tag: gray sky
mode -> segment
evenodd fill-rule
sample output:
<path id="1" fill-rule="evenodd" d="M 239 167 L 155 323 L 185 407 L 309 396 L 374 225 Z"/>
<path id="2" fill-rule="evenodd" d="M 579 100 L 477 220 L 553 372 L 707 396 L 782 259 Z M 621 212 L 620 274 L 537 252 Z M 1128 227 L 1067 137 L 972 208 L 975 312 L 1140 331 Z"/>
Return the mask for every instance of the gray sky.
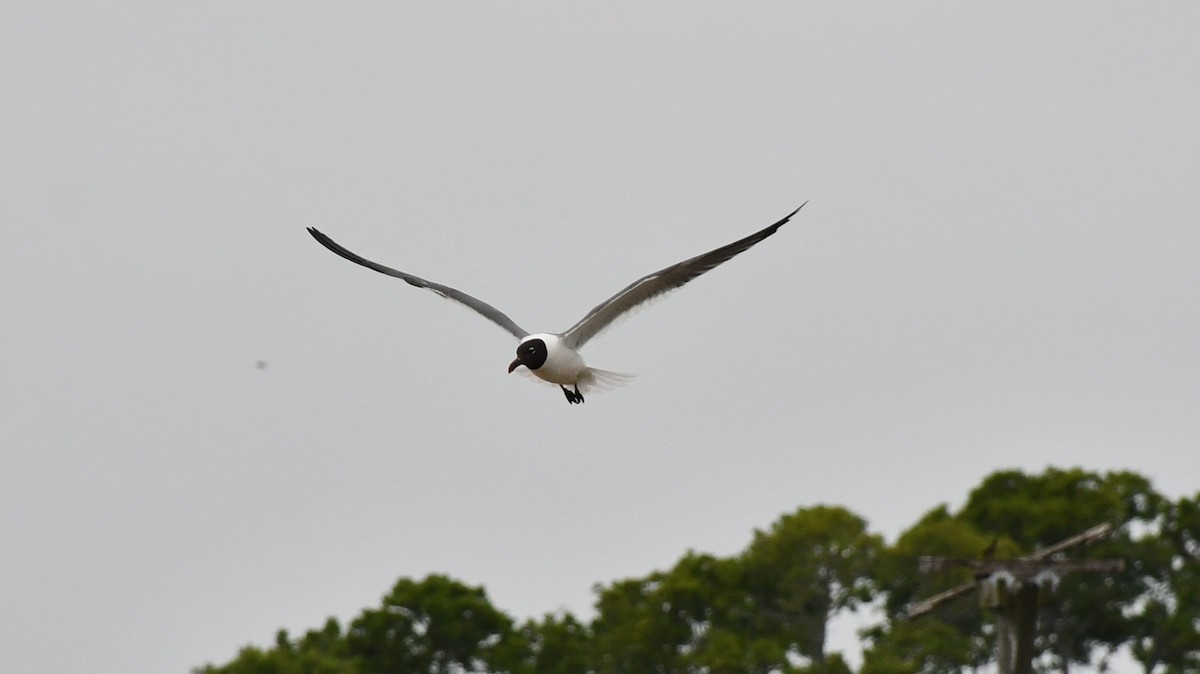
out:
<path id="1" fill-rule="evenodd" d="M 579 4 L 15 3 L 0 10 L 0 219 L 4 234 L 0 399 L 0 671 L 179 672 L 270 640 L 278 627 L 299 630 L 373 606 L 398 577 L 440 572 L 486 587 L 497 606 L 522 618 L 564 608 L 590 617 L 593 584 L 667 567 L 689 548 L 729 555 L 785 511 L 819 503 L 845 504 L 890 538 L 940 501 L 956 503 L 991 470 L 1053 465 L 1141 471 L 1172 496 L 1200 487 L 1200 46 L 1196 3 L 912 4 Z M 772 239 L 609 330 L 584 350 L 592 366 L 640 373 L 633 385 L 569 407 L 559 391 L 504 372 L 516 345 L 506 333 L 462 308 L 336 258 L 303 231 L 315 225 L 358 253 L 482 296 L 531 330 L 562 330 L 633 278 L 763 228 L 807 199 L 812 202 Z"/>

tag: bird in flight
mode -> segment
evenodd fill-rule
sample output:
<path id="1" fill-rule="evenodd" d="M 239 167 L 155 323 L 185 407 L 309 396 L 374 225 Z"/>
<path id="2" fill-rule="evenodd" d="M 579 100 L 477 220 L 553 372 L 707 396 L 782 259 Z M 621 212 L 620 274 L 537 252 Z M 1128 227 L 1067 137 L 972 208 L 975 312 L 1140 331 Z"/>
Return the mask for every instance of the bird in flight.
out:
<path id="1" fill-rule="evenodd" d="M 456 301 L 475 311 L 515 336 L 519 340 L 515 358 L 508 367 L 509 374 L 521 366 L 544 381 L 559 385 L 570 404 L 584 403 L 584 391 L 614 387 L 627 382 L 633 375 L 588 367 L 578 350 L 619 317 L 640 304 L 678 288 L 750 248 L 773 234 L 802 208 L 802 205 L 772 225 L 734 242 L 675 264 L 640 278 L 594 308 L 575 324 L 561 333 L 531 333 L 517 325 L 511 318 L 491 305 L 463 292 L 366 259 L 340 245 L 315 228 L 309 227 L 308 232 L 321 244 L 341 257 L 368 268 L 403 280 L 414 287 L 428 289 L 445 298 Z"/>

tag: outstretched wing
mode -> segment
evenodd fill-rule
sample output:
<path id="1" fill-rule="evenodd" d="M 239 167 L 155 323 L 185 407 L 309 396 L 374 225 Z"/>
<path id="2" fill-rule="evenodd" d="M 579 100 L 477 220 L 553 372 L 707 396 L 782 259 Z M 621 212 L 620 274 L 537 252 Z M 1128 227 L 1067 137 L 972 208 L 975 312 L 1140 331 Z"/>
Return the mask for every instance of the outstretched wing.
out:
<path id="1" fill-rule="evenodd" d="M 368 260 L 350 251 L 334 241 L 326 235 L 314 228 L 308 227 L 308 232 L 321 244 L 341 257 L 373 270 L 401 279 L 413 286 L 428 289 L 443 297 L 459 302 L 500 326 L 519 339 L 529 334 L 506 315 L 491 305 L 453 288 L 428 281 L 424 279 Z"/>
<path id="2" fill-rule="evenodd" d="M 777 222 L 751 235 L 727 245 L 670 266 L 638 279 L 604 302 L 594 308 L 582 319 L 562 334 L 563 342 L 571 348 L 579 348 L 620 316 L 638 305 L 683 285 L 741 253 L 770 236 L 802 208 L 803 205 Z"/>

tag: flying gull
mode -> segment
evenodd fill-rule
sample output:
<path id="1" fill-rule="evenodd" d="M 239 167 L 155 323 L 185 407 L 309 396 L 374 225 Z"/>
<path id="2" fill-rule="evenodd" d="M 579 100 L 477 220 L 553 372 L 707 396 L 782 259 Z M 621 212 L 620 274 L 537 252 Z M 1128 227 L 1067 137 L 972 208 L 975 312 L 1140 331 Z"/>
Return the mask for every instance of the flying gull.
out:
<path id="1" fill-rule="evenodd" d="M 587 367 L 578 350 L 619 317 L 640 304 L 680 287 L 750 248 L 773 234 L 802 208 L 803 205 L 773 224 L 742 239 L 670 266 L 640 278 L 594 308 L 573 326 L 560 333 L 531 333 L 517 325 L 511 318 L 491 305 L 463 292 L 366 259 L 347 249 L 311 226 L 308 231 L 318 242 L 341 257 L 371 269 L 403 280 L 413 286 L 430 290 L 441 296 L 458 302 L 475 311 L 515 336 L 519 341 L 515 359 L 508 367 L 509 374 L 522 366 L 542 380 L 559 385 L 570 404 L 584 403 L 583 391 L 619 386 L 630 379 L 632 375 Z"/>

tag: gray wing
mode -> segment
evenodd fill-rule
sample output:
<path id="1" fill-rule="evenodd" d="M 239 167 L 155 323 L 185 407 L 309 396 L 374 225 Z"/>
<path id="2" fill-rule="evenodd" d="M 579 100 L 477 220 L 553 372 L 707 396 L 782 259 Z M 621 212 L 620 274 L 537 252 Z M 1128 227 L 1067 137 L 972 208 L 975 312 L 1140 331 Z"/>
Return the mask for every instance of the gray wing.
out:
<path id="1" fill-rule="evenodd" d="M 309 227 L 308 232 L 321 244 L 341 257 L 373 270 L 401 279 L 413 286 L 428 289 L 443 297 L 459 302 L 500 326 L 519 339 L 529 334 L 506 315 L 491 305 L 453 288 L 428 281 L 424 279 L 368 260 L 348 250 L 316 229 Z"/>
<path id="2" fill-rule="evenodd" d="M 579 348 L 624 313 L 647 301 L 679 287 L 745 251 L 773 234 L 802 208 L 803 205 L 777 222 L 753 234 L 725 246 L 667 267 L 637 280 L 604 302 L 594 308 L 582 319 L 562 334 L 563 341 L 571 348 Z"/>

